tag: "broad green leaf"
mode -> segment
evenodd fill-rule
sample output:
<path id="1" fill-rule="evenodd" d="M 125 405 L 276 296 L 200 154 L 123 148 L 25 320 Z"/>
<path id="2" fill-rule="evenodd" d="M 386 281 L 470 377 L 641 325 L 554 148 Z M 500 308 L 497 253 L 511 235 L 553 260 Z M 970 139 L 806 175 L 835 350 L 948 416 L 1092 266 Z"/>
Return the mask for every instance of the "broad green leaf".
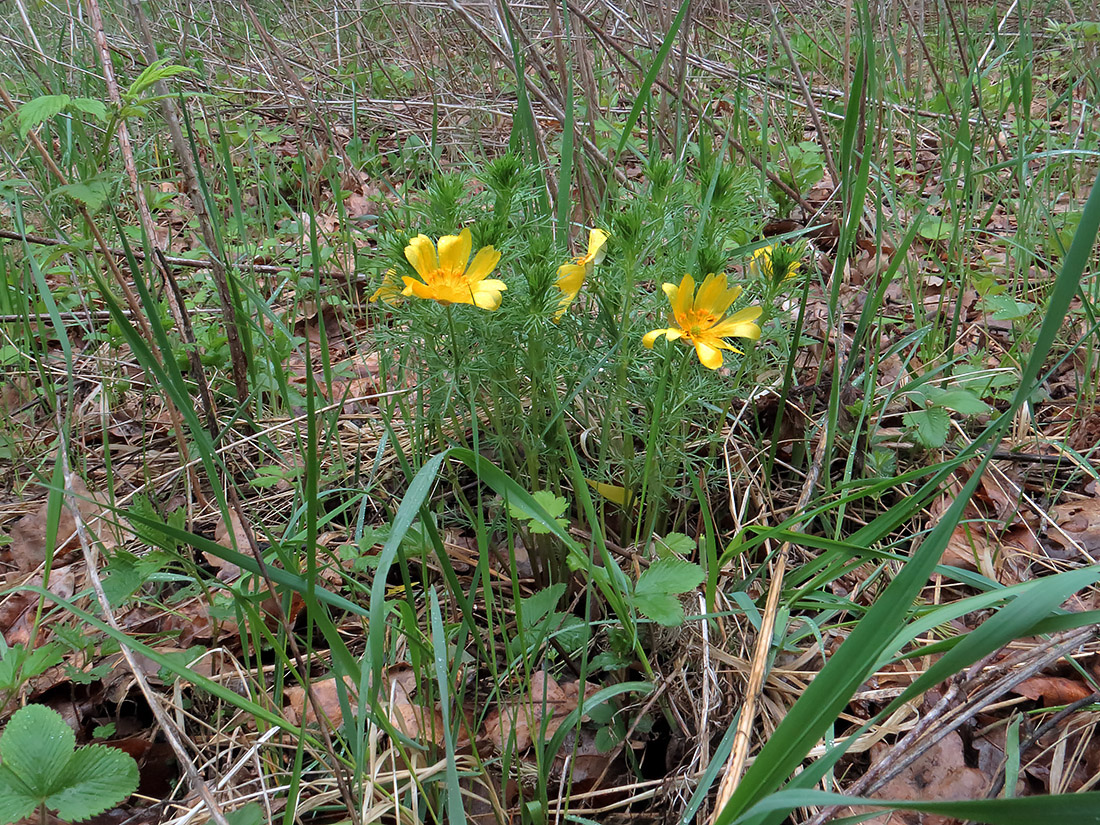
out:
<path id="1" fill-rule="evenodd" d="M 168 59 L 162 59 L 147 66 L 133 82 L 126 92 L 125 97 L 131 100 L 139 96 L 157 82 L 185 73 L 190 73 L 194 71 L 187 67 L 168 63 Z"/>
<path id="2" fill-rule="evenodd" d="M 701 584 L 705 576 L 699 565 L 676 558 L 664 558 L 654 562 L 641 575 L 635 588 L 635 595 L 650 594 L 679 594 L 693 590 Z"/>
<path id="3" fill-rule="evenodd" d="M 63 112 L 72 100 L 66 93 L 57 95 L 46 95 L 35 98 L 20 106 L 17 115 L 19 134 L 24 140 L 30 130 L 52 117 Z"/>
<path id="4" fill-rule="evenodd" d="M 965 415 L 976 415 L 990 413 L 990 407 L 971 392 L 961 389 L 944 391 L 934 396 L 935 402 L 940 406 Z"/>
<path id="5" fill-rule="evenodd" d="M 1002 321 L 1020 320 L 1026 318 L 1035 311 L 1036 305 L 1030 302 L 1018 301 L 1010 295 L 992 295 L 983 299 L 981 303 L 984 309 L 991 312 L 991 320 Z"/>
<path id="6" fill-rule="evenodd" d="M 682 623 L 684 616 L 683 608 L 677 596 L 665 593 L 647 593 L 645 594 L 636 594 L 631 598 L 635 608 L 644 615 L 663 625 L 671 627 L 677 626 Z"/>
<path id="7" fill-rule="evenodd" d="M 954 223 L 942 216 L 936 216 L 928 220 L 924 221 L 919 230 L 919 234 L 927 240 L 936 241 L 941 241 L 949 239 L 954 229 Z"/>
<path id="8" fill-rule="evenodd" d="M 60 779 L 61 789 L 48 797 L 45 802 L 48 807 L 56 810 L 61 818 L 78 821 L 99 814 L 128 797 L 137 789 L 139 778 L 138 766 L 134 759 L 122 750 L 103 745 L 93 744 L 78 749 L 72 756 Z"/>
<path id="9" fill-rule="evenodd" d="M 98 212 L 107 202 L 110 193 L 105 183 L 101 181 L 71 183 L 57 187 L 50 193 L 50 197 L 62 194 L 82 203 L 92 212 Z"/>
<path id="10" fill-rule="evenodd" d="M 683 533 L 674 532 L 668 534 L 662 538 L 658 538 L 655 545 L 659 555 L 664 556 L 668 555 L 685 556 L 694 552 L 696 548 L 696 541 Z"/>
<path id="11" fill-rule="evenodd" d="M 558 583 L 537 592 L 526 598 L 521 599 L 523 625 L 528 628 L 532 627 L 554 610 L 565 591 L 566 587 L 565 583 Z"/>
<path id="12" fill-rule="evenodd" d="M 70 101 L 69 108 L 75 109 L 91 115 L 101 122 L 106 122 L 107 118 L 107 108 L 103 101 L 90 98 L 75 98 Z"/>
<path id="13" fill-rule="evenodd" d="M 39 675 L 49 668 L 60 663 L 62 659 L 61 646 L 55 643 L 49 643 L 28 653 L 22 644 L 15 644 L 7 650 L 0 662 L 0 691 L 13 691 L 24 681 Z"/>
<path id="14" fill-rule="evenodd" d="M 8 824 L 27 818 L 35 811 L 39 804 L 39 800 L 30 790 L 6 765 L 0 764 L 0 823 Z"/>
<path id="15" fill-rule="evenodd" d="M 59 786 L 59 779 L 73 753 L 76 741 L 74 732 L 57 712 L 42 705 L 27 705 L 12 715 L 0 739 L 0 756 L 7 767 L 42 801 Z"/>
<path id="16" fill-rule="evenodd" d="M 657 560 L 640 576 L 632 598 L 634 605 L 639 611 L 663 625 L 672 626 L 678 625 L 683 619 L 683 610 L 677 595 L 694 589 L 702 583 L 705 575 L 699 565 L 676 558 L 670 557 Z"/>
<path id="17" fill-rule="evenodd" d="M 251 802 L 240 808 L 231 812 L 226 812 L 225 816 L 229 825 L 264 825 L 265 817 L 265 813 L 259 804 L 255 802 Z"/>
<path id="18" fill-rule="evenodd" d="M 948 434 L 950 422 L 950 416 L 947 410 L 941 407 L 929 407 L 931 408 L 904 413 L 903 419 L 906 426 L 912 429 L 917 440 L 925 447 L 936 448 L 944 445 Z"/>

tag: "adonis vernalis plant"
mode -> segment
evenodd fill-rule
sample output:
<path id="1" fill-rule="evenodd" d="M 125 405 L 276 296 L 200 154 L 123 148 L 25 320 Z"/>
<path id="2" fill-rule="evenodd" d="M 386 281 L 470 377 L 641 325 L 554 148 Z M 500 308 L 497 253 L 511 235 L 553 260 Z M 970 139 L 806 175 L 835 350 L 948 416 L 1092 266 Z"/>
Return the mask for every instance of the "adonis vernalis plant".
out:
<path id="1" fill-rule="evenodd" d="M 772 284 L 778 285 L 797 276 L 801 267 L 802 248 L 783 245 L 769 245 L 754 251 L 750 267 L 752 271 Z"/>
<path id="2" fill-rule="evenodd" d="M 501 254 L 491 246 L 480 249 L 471 261 L 472 241 L 471 231 L 467 227 L 457 235 L 445 235 L 439 238 L 438 247 L 426 235 L 420 234 L 413 238 L 405 248 L 405 255 L 421 279 L 403 276 L 405 287 L 401 294 L 435 301 L 443 305 L 456 304 L 471 304 L 485 310 L 494 311 L 500 307 L 503 292 L 508 288 L 502 280 L 488 278 L 499 262 Z"/>
<path id="3" fill-rule="evenodd" d="M 597 228 L 590 229 L 587 253 L 577 257 L 573 263 L 564 264 L 559 267 L 556 285 L 563 295 L 558 309 L 554 315 L 554 320 L 559 320 L 569 307 L 579 293 L 586 279 L 592 272 L 595 266 L 602 262 L 606 254 L 606 244 L 609 238 L 608 234 Z"/>
<path id="4" fill-rule="evenodd" d="M 643 337 L 643 344 L 650 349 L 662 334 L 670 341 L 684 340 L 694 346 L 700 362 L 709 369 L 716 370 L 723 365 L 722 350 L 741 352 L 723 339 L 734 337 L 757 340 L 761 331 L 756 321 L 763 311 L 759 306 L 747 307 L 725 318 L 726 313 L 743 292 L 740 286 L 729 287 L 725 276 L 712 273 L 707 276 L 696 293 L 694 278 L 689 274 L 685 274 L 679 285 L 667 282 L 661 287 L 671 303 L 670 327 L 650 331 Z"/>

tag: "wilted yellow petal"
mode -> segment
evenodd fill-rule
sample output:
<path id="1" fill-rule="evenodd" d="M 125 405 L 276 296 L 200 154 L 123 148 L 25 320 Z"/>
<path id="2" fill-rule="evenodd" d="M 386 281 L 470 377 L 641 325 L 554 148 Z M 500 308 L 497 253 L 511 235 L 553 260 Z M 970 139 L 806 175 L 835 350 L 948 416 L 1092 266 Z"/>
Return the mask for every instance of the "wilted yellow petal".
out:
<path id="1" fill-rule="evenodd" d="M 623 487 L 594 481 L 586 479 L 587 484 L 605 498 L 614 503 L 624 507 L 632 506 L 634 501 L 634 495 L 628 490 Z"/>

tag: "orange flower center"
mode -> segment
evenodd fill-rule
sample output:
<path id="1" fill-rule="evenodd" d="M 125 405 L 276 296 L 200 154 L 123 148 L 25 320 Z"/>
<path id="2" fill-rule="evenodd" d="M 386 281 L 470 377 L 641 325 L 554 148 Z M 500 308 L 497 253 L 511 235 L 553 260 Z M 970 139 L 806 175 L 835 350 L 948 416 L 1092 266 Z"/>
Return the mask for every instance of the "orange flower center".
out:
<path id="1" fill-rule="evenodd" d="M 704 333 L 715 325 L 720 319 L 709 310 L 696 308 L 688 311 L 676 319 L 678 327 L 685 332 L 687 336 L 693 338 Z"/>

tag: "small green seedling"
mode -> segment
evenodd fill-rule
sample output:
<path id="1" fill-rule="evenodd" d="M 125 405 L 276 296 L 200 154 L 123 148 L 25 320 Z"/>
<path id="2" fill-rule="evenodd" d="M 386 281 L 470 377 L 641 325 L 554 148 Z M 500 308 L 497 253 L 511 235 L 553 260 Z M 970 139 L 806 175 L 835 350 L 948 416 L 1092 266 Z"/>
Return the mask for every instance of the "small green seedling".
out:
<path id="1" fill-rule="evenodd" d="M 80 821 L 99 814 L 128 797 L 138 787 L 138 767 L 134 759 L 121 750 L 96 743 L 76 749 L 75 734 L 58 712 L 41 705 L 28 705 L 13 714 L 0 739 L 0 825 L 8 825 L 30 816 L 37 810 L 44 822 L 46 809 L 55 811 L 63 820 Z"/>

